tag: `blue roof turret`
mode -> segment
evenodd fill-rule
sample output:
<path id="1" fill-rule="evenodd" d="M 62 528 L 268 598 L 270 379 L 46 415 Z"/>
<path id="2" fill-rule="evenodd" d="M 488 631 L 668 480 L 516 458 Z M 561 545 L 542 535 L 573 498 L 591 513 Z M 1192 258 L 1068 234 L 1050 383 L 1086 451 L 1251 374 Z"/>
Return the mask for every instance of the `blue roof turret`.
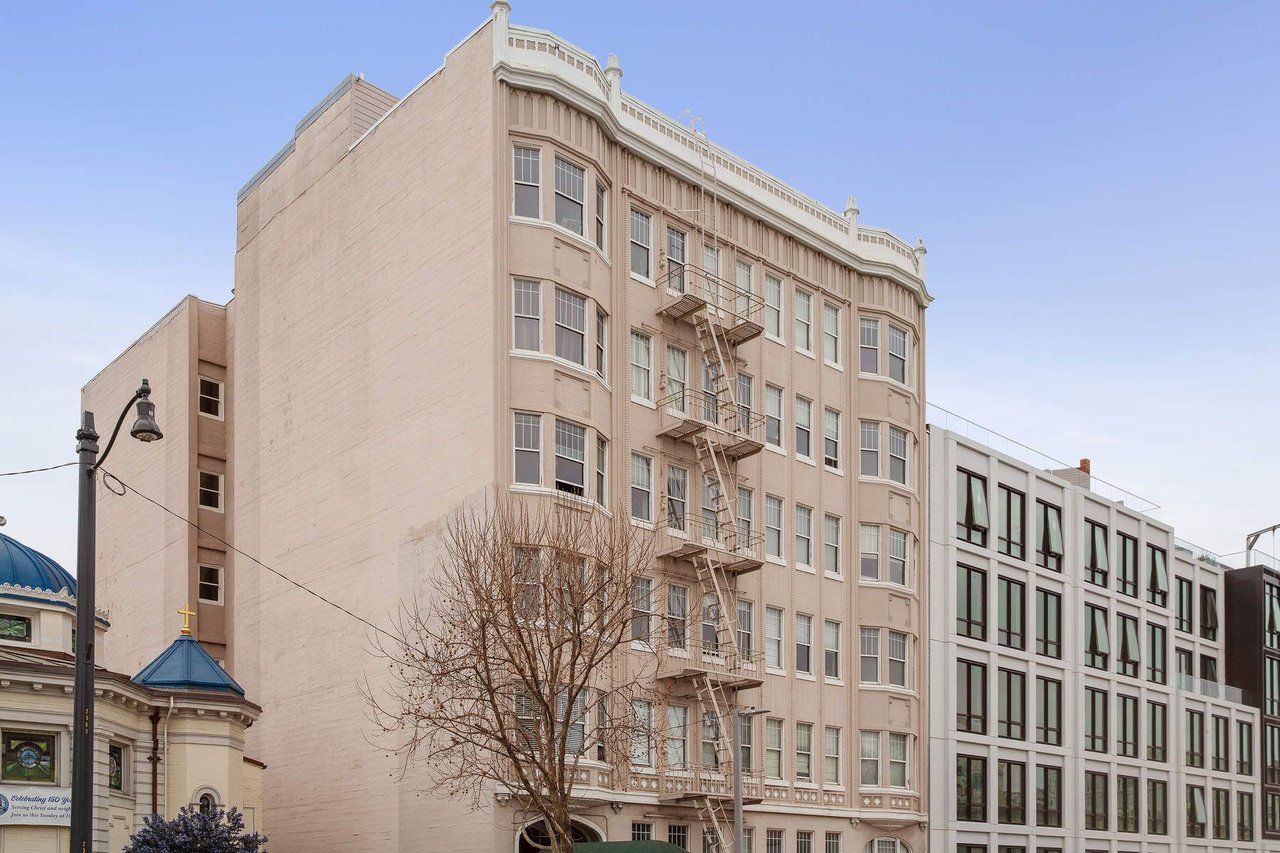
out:
<path id="1" fill-rule="evenodd" d="M 74 597 L 76 590 L 76 578 L 50 558 L 0 532 L 0 586 L 7 585 L 54 593 L 65 592 Z"/>

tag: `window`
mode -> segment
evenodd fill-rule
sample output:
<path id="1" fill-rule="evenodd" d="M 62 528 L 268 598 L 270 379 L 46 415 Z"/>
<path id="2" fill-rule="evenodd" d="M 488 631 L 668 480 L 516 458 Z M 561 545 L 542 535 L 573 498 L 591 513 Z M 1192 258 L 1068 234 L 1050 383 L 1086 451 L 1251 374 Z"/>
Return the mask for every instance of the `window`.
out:
<path id="1" fill-rule="evenodd" d="M 862 731 L 860 742 L 860 785 L 865 786 L 880 786 L 880 753 L 881 739 L 880 732 Z"/>
<path id="2" fill-rule="evenodd" d="M 871 477 L 880 477 L 880 463 L 879 459 L 880 447 L 880 425 L 876 422 L 861 421 L 859 430 L 860 440 L 860 476 Z"/>
<path id="3" fill-rule="evenodd" d="M 824 410 L 824 465 L 829 468 L 838 470 L 840 465 L 839 445 L 840 441 L 840 413 L 829 408 Z"/>
<path id="4" fill-rule="evenodd" d="M 811 761 L 812 753 L 812 724 L 796 722 L 795 727 L 795 776 L 797 781 L 812 781 Z"/>
<path id="5" fill-rule="evenodd" d="M 1239 792 L 1237 802 L 1237 841 L 1253 841 L 1253 794 L 1246 792 Z"/>
<path id="6" fill-rule="evenodd" d="M 1264 832 L 1280 832 L 1280 793 L 1267 792 L 1264 794 L 1265 800 Z"/>
<path id="7" fill-rule="evenodd" d="M 597 308 L 596 319 L 595 339 L 596 355 L 596 373 L 603 381 L 606 377 L 606 369 L 607 365 L 606 354 L 608 337 L 607 330 L 607 315 L 601 310 Z"/>
<path id="8" fill-rule="evenodd" d="M 783 394 L 782 389 L 772 385 L 765 385 L 765 440 L 768 445 L 781 449 L 782 419 L 782 404 Z"/>
<path id="9" fill-rule="evenodd" d="M 908 770 L 909 766 L 908 751 L 908 735 L 900 733 L 889 733 L 889 783 L 890 787 L 908 788 Z"/>
<path id="10" fill-rule="evenodd" d="M 980 734 L 986 734 L 986 665 L 961 659 L 957 661 L 958 670 L 957 687 L 958 692 L 957 705 L 957 727 L 959 731 Z"/>
<path id="11" fill-rule="evenodd" d="M 829 831 L 825 833 L 824 846 L 824 853 L 841 853 L 841 833 Z"/>
<path id="12" fill-rule="evenodd" d="M 607 506 L 608 495 L 607 491 L 608 477 L 608 440 L 597 435 L 596 450 L 596 501 L 602 507 Z"/>
<path id="13" fill-rule="evenodd" d="M 1136 598 L 1138 594 L 1138 544 L 1137 539 L 1122 533 L 1118 533 L 1118 559 L 1117 590 L 1122 594 Z"/>
<path id="14" fill-rule="evenodd" d="M 652 580 L 647 578 L 639 578 L 634 582 L 632 600 L 631 640 L 642 642 L 648 642 L 651 634 L 651 617 L 653 608 L 652 597 Z"/>
<path id="15" fill-rule="evenodd" d="M 868 374 L 879 374 L 879 321 L 875 319 L 861 318 L 859 322 L 859 371 Z"/>
<path id="16" fill-rule="evenodd" d="M 906 331 L 890 324 L 888 334 L 888 353 L 889 375 L 890 379 L 905 384 L 907 380 L 908 346 L 908 337 Z"/>
<path id="17" fill-rule="evenodd" d="M 812 351 L 811 332 L 812 318 L 811 314 L 812 304 L 812 294 L 797 288 L 794 293 L 793 302 L 795 321 L 795 342 L 798 349 L 807 352 Z"/>
<path id="18" fill-rule="evenodd" d="M 1000 760 L 997 765 L 998 775 L 998 823 L 1023 825 L 1026 821 L 1025 806 L 1026 767 L 1024 763 Z"/>
<path id="19" fill-rule="evenodd" d="M 1025 584 L 1001 576 L 998 581 L 998 641 L 1000 645 L 1018 649 L 1025 649 Z"/>
<path id="20" fill-rule="evenodd" d="M 1267 648 L 1280 649 L 1280 587 L 1270 583 L 1266 583 L 1264 596 L 1265 600 L 1265 643 Z"/>
<path id="21" fill-rule="evenodd" d="M 586 431 L 584 427 L 557 419 L 555 425 L 555 486 L 557 490 L 580 496 L 585 495 L 586 447 Z"/>
<path id="22" fill-rule="evenodd" d="M 1139 737 L 1138 728 L 1138 707 L 1139 701 L 1137 697 L 1118 694 L 1116 698 L 1118 723 L 1117 736 L 1117 754 L 1123 756 L 1137 758 Z"/>
<path id="23" fill-rule="evenodd" d="M 686 288 L 685 275 L 686 249 L 686 235 L 678 230 L 669 226 L 667 230 L 667 262 L 668 266 L 667 281 L 668 292 L 684 293 Z"/>
<path id="24" fill-rule="evenodd" d="M 840 308 L 830 303 L 824 303 L 823 324 L 824 360 L 828 363 L 834 365 L 840 365 Z"/>
<path id="25" fill-rule="evenodd" d="M 1264 723 L 1263 727 L 1264 769 L 1264 782 L 1269 785 L 1280 783 L 1280 726 L 1270 723 Z"/>
<path id="26" fill-rule="evenodd" d="M 1036 765 L 1036 825 L 1046 827 L 1062 827 L 1062 769 L 1059 767 Z"/>
<path id="27" fill-rule="evenodd" d="M 1212 719 L 1213 733 L 1212 769 L 1224 773 L 1229 771 L 1229 747 L 1230 735 L 1229 720 L 1225 717 L 1215 715 Z"/>
<path id="28" fill-rule="evenodd" d="M 667 628 L 668 644 L 670 648 L 685 649 L 687 645 L 689 591 L 687 587 L 676 585 L 669 585 L 667 599 Z"/>
<path id="29" fill-rule="evenodd" d="M 838 727 L 826 726 L 824 730 L 824 781 L 830 785 L 840 785 L 840 736 L 841 732 Z"/>
<path id="30" fill-rule="evenodd" d="M 765 551 L 767 556 L 782 559 L 782 525 L 783 503 L 781 498 L 766 494 L 765 501 Z"/>
<path id="31" fill-rule="evenodd" d="M 812 517 L 812 508 L 797 504 L 795 510 L 795 552 L 794 556 L 795 562 L 799 565 L 808 567 L 812 565 L 811 529 Z"/>
<path id="32" fill-rule="evenodd" d="M 1061 658 L 1061 595 L 1039 587 L 1036 591 L 1037 620 L 1036 625 L 1036 653 L 1056 659 Z"/>
<path id="33" fill-rule="evenodd" d="M 1175 649 L 1176 672 L 1180 676 L 1190 676 L 1194 674 L 1194 666 L 1193 655 L 1190 650 L 1182 649 Z"/>
<path id="34" fill-rule="evenodd" d="M 646 701 L 632 700 L 632 708 L 634 721 L 631 736 L 631 756 L 633 765 L 640 766 L 653 766 L 652 713 L 652 704 Z"/>
<path id="35" fill-rule="evenodd" d="M 797 672 L 812 673 L 811 653 L 812 637 L 812 616 L 797 613 L 794 619 L 795 667 Z"/>
<path id="36" fill-rule="evenodd" d="M 223 475 L 218 473 L 199 471 L 198 478 L 199 485 L 198 490 L 198 503 L 199 507 L 222 511 L 223 507 Z"/>
<path id="37" fill-rule="evenodd" d="M 754 278 L 752 265 L 740 259 L 735 263 L 735 284 L 736 288 L 735 305 L 735 312 L 743 318 L 752 311 L 750 295 L 754 292 L 753 282 Z"/>
<path id="38" fill-rule="evenodd" d="M 222 568 L 218 566 L 199 564 L 198 569 L 198 597 L 200 601 L 218 604 L 223 603 L 222 590 Z M 0 631 L 0 636 L 4 635 Z"/>
<path id="39" fill-rule="evenodd" d="M 765 284 L 764 290 L 765 304 L 764 314 L 765 318 L 765 334 L 775 339 L 781 340 L 782 293 L 782 281 L 778 278 L 767 273 L 764 278 Z"/>
<path id="40" fill-rule="evenodd" d="M 824 570 L 827 574 L 836 575 L 841 574 L 840 556 L 841 522 L 839 517 L 828 514 L 824 515 Z"/>
<path id="41" fill-rule="evenodd" d="M 652 522 L 652 458 L 639 454 L 633 453 L 631 457 L 631 512 L 632 518 L 646 522 Z"/>
<path id="42" fill-rule="evenodd" d="M 1192 786 L 1188 785 L 1186 790 L 1187 796 L 1187 809 L 1186 830 L 1188 837 L 1199 838 L 1205 838 L 1207 818 L 1204 790 L 1203 786 Z"/>
<path id="43" fill-rule="evenodd" d="M 33 637 L 32 632 L 32 618 L 8 614 L 0 614 L 0 640 L 23 642 L 31 642 Z"/>
<path id="44" fill-rule="evenodd" d="M 1280 716 L 1280 661 L 1273 657 L 1265 657 L 1264 674 L 1264 713 L 1268 716 Z"/>
<path id="45" fill-rule="evenodd" d="M 10 782 L 45 784 L 57 783 L 57 735 L 53 733 L 24 731 L 5 729 L 2 738 L 3 748 L 0 763 L 0 780 Z"/>
<path id="46" fill-rule="evenodd" d="M 998 537 L 998 548 L 1001 553 L 1021 560 L 1025 555 L 1024 532 L 1025 510 L 1025 495 L 1004 485 L 998 485 L 999 532 Z"/>
<path id="47" fill-rule="evenodd" d="M 908 475 L 908 433 L 904 430 L 897 427 L 889 426 L 889 443 L 890 479 L 906 486 Z"/>
<path id="48" fill-rule="evenodd" d="M 1037 675 L 1037 706 L 1036 739 L 1038 743 L 1053 745 L 1062 745 L 1062 686 L 1060 681 Z"/>
<path id="49" fill-rule="evenodd" d="M 957 634 L 977 640 L 986 640 L 986 573 L 978 569 L 960 564 L 957 568 Z"/>
<path id="50" fill-rule="evenodd" d="M 125 788 L 125 761 L 126 751 L 123 745 L 111 743 L 108 747 L 108 781 L 110 790 L 123 792 Z"/>
<path id="51" fill-rule="evenodd" d="M 1253 775 L 1253 744 L 1252 737 L 1253 727 L 1251 723 L 1243 721 L 1237 721 L 1237 746 L 1236 750 L 1237 760 L 1237 773 L 1243 775 Z"/>
<path id="52" fill-rule="evenodd" d="M 1166 606 L 1169 586 L 1166 562 L 1166 551 L 1149 544 L 1146 548 L 1148 568 L 1148 601 L 1159 606 Z"/>
<path id="53" fill-rule="evenodd" d="M 1139 779 L 1136 777 L 1117 775 L 1117 832 L 1138 832 L 1138 793 Z"/>
<path id="54" fill-rule="evenodd" d="M 754 607 L 753 602 L 740 598 L 737 602 L 737 630 L 738 654 L 746 660 L 752 660 L 754 652 Z"/>
<path id="55" fill-rule="evenodd" d="M 890 528 L 889 535 L 890 546 L 889 559 L 889 582 L 907 586 L 908 563 L 909 559 L 907 533 L 901 530 Z"/>
<path id="56" fill-rule="evenodd" d="M 775 718 L 766 718 L 764 730 L 765 736 L 764 740 L 765 748 L 764 773 L 767 778 L 778 779 L 782 778 L 782 738 L 783 720 Z"/>
<path id="57" fill-rule="evenodd" d="M 1168 831 L 1167 804 L 1167 785 L 1165 781 L 1148 779 L 1147 784 L 1147 818 L 1148 833 L 1155 835 L 1166 835 Z"/>
<path id="58" fill-rule="evenodd" d="M 737 387 L 738 421 L 736 428 L 741 432 L 750 432 L 754 433 L 755 429 L 753 422 L 753 376 L 740 371 L 737 376 Z"/>
<path id="59" fill-rule="evenodd" d="M 513 211 L 516 216 L 536 219 L 540 217 L 540 151 L 534 147 L 514 146 L 514 170 Z"/>
<path id="60" fill-rule="evenodd" d="M 1147 735 L 1148 743 L 1147 758 L 1152 761 L 1163 762 L 1167 761 L 1167 705 L 1149 700 L 1147 704 L 1148 710 Z"/>
<path id="61" fill-rule="evenodd" d="M 719 629 L 721 622 L 722 614 L 718 595 L 713 592 L 703 594 L 701 614 L 701 650 L 705 653 L 709 653 L 717 655 L 721 654 L 721 638 Z"/>
<path id="62" fill-rule="evenodd" d="M 997 733 L 999 737 L 1021 740 L 1025 739 L 1025 673 L 999 668 L 998 673 L 998 724 Z"/>
<path id="63" fill-rule="evenodd" d="M 555 223 L 579 235 L 583 235 L 585 200 L 585 169 L 556 156 L 555 161 Z"/>
<path id="64" fill-rule="evenodd" d="M 200 375 L 198 379 L 198 411 L 202 414 L 218 419 L 222 419 L 223 383 Z"/>
<path id="65" fill-rule="evenodd" d="M 598 248 L 604 252 L 605 246 L 607 203 L 606 187 L 597 182 L 595 194 L 595 241 Z"/>
<path id="66" fill-rule="evenodd" d="M 631 368 L 631 394 L 635 397 L 648 401 L 653 400 L 651 379 L 652 369 L 652 341 L 651 336 L 632 329 L 630 338 L 631 342 L 630 364 Z"/>
<path id="67" fill-rule="evenodd" d="M 1037 500 L 1037 565 L 1055 571 L 1061 571 L 1061 558 L 1063 554 L 1063 539 L 1060 508 Z"/>
<path id="68" fill-rule="evenodd" d="M 1110 652 L 1107 624 L 1107 611 L 1101 607 L 1085 604 L 1085 642 L 1086 666 L 1107 670 Z"/>
<path id="69" fill-rule="evenodd" d="M 879 672 L 880 644 L 880 628 L 860 628 L 860 682 L 865 683 L 876 684 L 880 683 Z"/>
<path id="70" fill-rule="evenodd" d="M 811 442 L 812 414 L 812 404 L 810 400 L 797 396 L 795 400 L 795 430 L 796 452 L 797 456 L 807 459 L 812 458 Z"/>
<path id="71" fill-rule="evenodd" d="M 1202 711 L 1186 710 L 1186 763 L 1193 767 L 1204 767 L 1204 715 Z"/>
<path id="72" fill-rule="evenodd" d="M 721 766 L 717 746 L 721 742 L 720 720 L 715 711 L 705 707 L 702 711 L 701 738 L 701 767 L 708 769 L 717 769 Z"/>
<path id="73" fill-rule="evenodd" d="M 1139 672 L 1140 664 L 1140 644 L 1138 630 L 1138 623 L 1137 618 L 1117 613 L 1117 620 L 1116 631 L 1119 644 L 1119 652 L 1117 664 L 1117 673 L 1137 678 Z"/>
<path id="74" fill-rule="evenodd" d="M 683 850 L 688 850 L 689 830 L 689 826 L 682 824 L 669 824 L 667 828 L 667 842 Z"/>
<path id="75" fill-rule="evenodd" d="M 1175 626 L 1177 630 L 1189 633 L 1193 631 L 1193 585 L 1190 580 L 1178 577 L 1176 581 L 1176 611 Z"/>
<path id="76" fill-rule="evenodd" d="M 586 321 L 585 317 L 586 299 L 561 288 L 556 288 L 555 294 L 556 308 L 556 355 L 575 364 L 585 365 L 585 335 Z"/>
<path id="77" fill-rule="evenodd" d="M 813 836 L 813 832 L 808 830 L 800 830 L 796 832 L 796 853 L 813 853 L 812 846 Z"/>
<path id="78" fill-rule="evenodd" d="M 651 217 L 647 214 L 633 208 L 630 212 L 630 268 L 632 273 L 647 280 L 651 277 Z"/>
<path id="79" fill-rule="evenodd" d="M 1088 560 L 1085 567 L 1085 578 L 1088 582 L 1105 587 L 1108 582 L 1109 567 L 1108 558 L 1108 531 L 1106 527 L 1098 523 L 1086 520 L 1086 525 L 1088 536 Z"/>
<path id="80" fill-rule="evenodd" d="M 531 351 L 539 351 L 541 347 L 541 325 L 540 282 L 515 278 L 513 282 L 513 330 L 514 338 L 513 347 L 518 350 Z"/>
<path id="81" fill-rule="evenodd" d="M 986 822 L 985 786 L 986 758 L 973 756 L 957 755 L 957 819 L 963 821 Z"/>
<path id="82" fill-rule="evenodd" d="M 1214 789 L 1212 793 L 1213 807 L 1213 823 L 1212 834 L 1215 839 L 1230 839 L 1230 791 L 1221 789 Z"/>
<path id="83" fill-rule="evenodd" d="M 876 525 L 861 524 L 860 529 L 859 541 L 860 559 L 860 576 L 865 579 L 880 580 L 880 527 Z"/>
<path id="84" fill-rule="evenodd" d="M 1216 640 L 1218 632 L 1217 597 L 1215 589 L 1200 586 L 1200 634 L 1203 639 Z"/>
<path id="85" fill-rule="evenodd" d="M 1090 830 L 1099 830 L 1106 831 L 1109 827 L 1108 802 L 1108 776 L 1104 773 L 1085 771 L 1085 829 Z"/>
<path id="86" fill-rule="evenodd" d="M 887 664 L 888 674 L 888 683 L 895 686 L 907 687 L 907 650 L 908 646 L 907 635 L 901 632 L 889 631 L 887 636 L 888 646 L 888 660 Z"/>
<path id="87" fill-rule="evenodd" d="M 712 476 L 704 476 L 702 480 L 701 503 L 701 537 L 705 540 L 719 541 L 721 532 L 719 522 L 719 515 L 716 508 L 718 488 L 717 482 Z"/>
<path id="88" fill-rule="evenodd" d="M 528 413 L 515 412 L 514 417 L 514 479 L 517 484 L 540 485 L 542 481 L 540 423 L 540 415 Z"/>
<path id="89" fill-rule="evenodd" d="M 840 661 L 840 623 L 829 620 L 824 620 L 824 676 L 829 679 L 837 679 L 841 678 Z"/>
<path id="90" fill-rule="evenodd" d="M 783 830 L 775 829 L 768 829 L 766 832 L 766 849 L 765 853 L 783 853 Z"/>
<path id="91" fill-rule="evenodd" d="M 1166 629 L 1160 625 L 1148 623 L 1148 667 L 1147 676 L 1150 681 L 1157 684 L 1167 684 L 1167 652 Z"/>
<path id="92" fill-rule="evenodd" d="M 956 536 L 960 539 L 982 547 L 986 546 L 989 519 L 986 498 L 986 479 L 962 469 L 957 469 L 957 497 Z"/>
<path id="93" fill-rule="evenodd" d="M 1085 750 L 1104 753 L 1108 751 L 1108 696 L 1106 691 L 1091 688 L 1087 688 L 1085 692 Z"/>

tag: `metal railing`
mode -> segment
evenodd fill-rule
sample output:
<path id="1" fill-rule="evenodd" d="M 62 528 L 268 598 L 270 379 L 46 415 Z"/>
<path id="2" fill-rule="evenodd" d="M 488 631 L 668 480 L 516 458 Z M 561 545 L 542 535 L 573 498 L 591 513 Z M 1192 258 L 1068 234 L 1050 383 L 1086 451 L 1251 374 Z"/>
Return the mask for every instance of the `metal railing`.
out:
<path id="1" fill-rule="evenodd" d="M 1221 699 L 1237 704 L 1245 704 L 1244 693 L 1240 688 L 1203 679 L 1185 673 L 1181 673 L 1176 676 L 1179 689 L 1188 692 L 1193 692 L 1206 697 Z"/>
<path id="2" fill-rule="evenodd" d="M 674 538 L 742 557 L 758 557 L 764 541 L 764 534 L 740 522 L 734 525 L 734 531 L 724 530 L 728 526 L 704 517 L 699 513 L 687 511 L 683 513 L 669 513 L 661 519 L 662 528 Z M 731 534 L 736 541 L 732 546 L 727 541 Z"/>
<path id="3" fill-rule="evenodd" d="M 674 391 L 656 402 L 660 412 L 669 417 L 681 420 L 695 420 L 706 426 L 743 436 L 756 441 L 763 441 L 764 415 L 744 406 L 730 402 L 711 392 L 686 388 Z"/>
<path id="4" fill-rule="evenodd" d="M 1175 549 L 1185 553 L 1196 559 L 1213 564 L 1225 569 L 1245 568 L 1260 565 L 1280 572 L 1280 560 L 1255 548 L 1247 551 L 1241 551 L 1228 554 L 1219 554 L 1182 538 L 1175 538 Z"/>
<path id="5" fill-rule="evenodd" d="M 667 307 L 681 300 L 690 300 L 688 314 L 704 306 L 711 316 L 726 326 L 755 322 L 763 311 L 764 303 L 763 297 L 749 290 L 745 290 L 715 274 L 693 264 L 676 262 L 668 259 L 668 271 L 657 280 L 657 286 L 664 289 L 673 302 L 669 302 Z"/>

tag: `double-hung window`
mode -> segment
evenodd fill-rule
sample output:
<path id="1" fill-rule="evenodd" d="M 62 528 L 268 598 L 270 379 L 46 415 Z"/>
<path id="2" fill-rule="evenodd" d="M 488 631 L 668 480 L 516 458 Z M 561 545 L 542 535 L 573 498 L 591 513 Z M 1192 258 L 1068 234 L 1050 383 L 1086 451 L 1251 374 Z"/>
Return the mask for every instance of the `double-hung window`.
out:
<path id="1" fill-rule="evenodd" d="M 595 195 L 595 239 L 597 247 L 603 252 L 605 248 L 606 223 L 607 211 L 607 196 L 606 189 L 603 184 L 597 183 Z"/>
<path id="2" fill-rule="evenodd" d="M 797 565 L 808 567 L 812 566 L 812 508 L 797 504 L 795 511 L 795 551 L 794 558 Z"/>
<path id="3" fill-rule="evenodd" d="M 201 414 L 217 419 L 223 419 L 223 390 L 224 386 L 222 382 L 205 376 L 198 376 L 198 410 Z"/>
<path id="4" fill-rule="evenodd" d="M 651 272 L 652 220 L 650 215 L 633 208 L 630 212 L 630 268 L 632 273 L 646 280 L 651 278 Z"/>
<path id="5" fill-rule="evenodd" d="M 960 539 L 982 547 L 986 546 L 989 527 L 989 515 L 987 505 L 987 482 L 985 478 L 963 469 L 957 469 L 956 490 L 956 536 Z"/>
<path id="6" fill-rule="evenodd" d="M 796 452 L 797 456 L 807 459 L 812 458 L 811 440 L 812 428 L 812 401 L 796 395 L 795 402 L 795 432 Z"/>
<path id="7" fill-rule="evenodd" d="M 887 638 L 887 664 L 888 684 L 896 686 L 907 687 L 908 638 L 904 632 L 888 631 Z"/>
<path id="8" fill-rule="evenodd" d="M 750 313 L 752 295 L 754 291 L 753 284 L 754 275 L 752 265 L 744 260 L 737 260 L 735 266 L 735 286 L 736 290 L 734 310 L 739 317 L 744 318 Z"/>
<path id="9" fill-rule="evenodd" d="M 685 468 L 674 465 L 668 465 L 667 472 L 667 515 L 666 524 L 669 529 L 683 532 L 687 531 L 688 496 L 688 472 Z"/>
<path id="10" fill-rule="evenodd" d="M 667 705 L 666 761 L 667 769 L 684 769 L 687 765 L 687 737 L 689 710 L 687 706 L 673 705 Z"/>
<path id="11" fill-rule="evenodd" d="M 812 294 L 797 288 L 794 292 L 793 300 L 795 335 L 795 344 L 798 349 L 805 352 L 812 352 L 811 328 L 812 324 Z"/>
<path id="12" fill-rule="evenodd" d="M 840 362 L 840 308 L 830 303 L 824 303 L 823 324 L 824 359 L 827 363 L 838 366 Z"/>
<path id="13" fill-rule="evenodd" d="M 1086 526 L 1088 534 L 1088 561 L 1085 567 L 1085 578 L 1088 582 L 1101 586 L 1106 586 L 1108 582 L 1109 565 L 1108 560 L 1108 531 L 1105 526 L 1093 521 L 1086 520 Z"/>
<path id="14" fill-rule="evenodd" d="M 766 556 L 772 557 L 782 559 L 782 528 L 783 502 L 781 498 L 766 494 L 765 501 L 765 548 Z"/>
<path id="15" fill-rule="evenodd" d="M 636 453 L 632 453 L 631 460 L 631 512 L 632 518 L 645 522 L 652 522 L 652 458 Z"/>
<path id="16" fill-rule="evenodd" d="M 827 407 L 824 411 L 824 448 L 823 452 L 824 464 L 827 468 L 839 470 L 840 466 L 840 455 L 839 451 L 840 439 L 840 413 Z"/>
<path id="17" fill-rule="evenodd" d="M 907 431 L 897 427 L 889 426 L 889 479 L 905 486 L 908 481 L 908 453 L 909 441 Z"/>
<path id="18" fill-rule="evenodd" d="M 737 602 L 737 632 L 738 654 L 745 660 L 752 660 L 754 653 L 754 607 L 753 602 L 740 598 Z"/>
<path id="19" fill-rule="evenodd" d="M 880 684 L 879 668 L 881 637 L 879 628 L 861 628 L 859 633 L 860 679 L 861 683 Z"/>
<path id="20" fill-rule="evenodd" d="M 908 788 L 908 766 L 909 762 L 908 751 L 908 735 L 900 733 L 889 733 L 889 783 L 891 787 Z"/>
<path id="21" fill-rule="evenodd" d="M 513 211 L 516 216 L 536 219 L 540 217 L 540 149 L 523 146 L 514 146 L 514 168 Z"/>
<path id="22" fill-rule="evenodd" d="M 668 291 L 674 293 L 684 293 L 686 289 L 686 234 L 668 225 L 667 232 L 667 274 L 666 278 Z"/>
<path id="23" fill-rule="evenodd" d="M 880 325 L 878 320 L 869 318 L 859 318 L 859 372 L 869 374 L 879 374 L 879 335 Z"/>
<path id="24" fill-rule="evenodd" d="M 841 526 L 841 521 L 839 517 L 829 514 L 824 514 L 824 550 L 823 567 L 826 574 L 837 575 L 841 574 L 840 554 Z"/>
<path id="25" fill-rule="evenodd" d="M 865 579 L 874 580 L 880 580 L 880 535 L 881 529 L 879 525 L 861 524 L 859 538 L 859 550 L 860 576 Z"/>
<path id="26" fill-rule="evenodd" d="M 557 156 L 555 160 L 555 223 L 579 235 L 583 235 L 585 202 L 585 169 Z"/>
<path id="27" fill-rule="evenodd" d="M 630 338 L 631 344 L 630 362 L 631 370 L 631 393 L 633 397 L 648 401 L 653 401 L 652 386 L 652 339 L 650 335 L 632 329 Z"/>
<path id="28" fill-rule="evenodd" d="M 218 604 L 223 603 L 222 567 L 204 564 L 199 564 L 198 569 L 198 599 L 202 601 Z"/>
<path id="29" fill-rule="evenodd" d="M 841 780 L 840 767 L 840 737 L 841 731 L 838 727 L 826 726 L 824 730 L 824 781 L 830 785 L 839 785 Z"/>
<path id="30" fill-rule="evenodd" d="M 890 324 L 888 334 L 888 363 L 890 379 L 905 384 L 907 383 L 908 363 L 908 338 L 907 331 Z"/>
<path id="31" fill-rule="evenodd" d="M 764 745 L 765 749 L 764 766 L 765 778 L 782 779 L 782 745 L 783 720 L 776 718 L 766 718 L 764 728 Z"/>
<path id="32" fill-rule="evenodd" d="M 687 587 L 673 584 L 668 586 L 667 603 L 667 628 L 668 644 L 670 648 L 684 650 L 687 646 L 689 592 Z"/>
<path id="33" fill-rule="evenodd" d="M 556 356 L 585 367 L 586 299 L 562 288 L 556 288 L 555 294 Z"/>
<path id="34" fill-rule="evenodd" d="M 778 669 L 782 668 L 782 644 L 784 615 L 781 608 L 767 606 L 765 612 L 765 663 L 767 667 Z"/>
<path id="35" fill-rule="evenodd" d="M 906 531 L 890 528 L 889 533 L 889 582 L 905 586 L 908 584 L 909 551 L 908 542 L 908 535 Z"/>
<path id="36" fill-rule="evenodd" d="M 766 335 L 775 339 L 781 339 L 782 301 L 783 285 L 780 279 L 766 272 L 764 292 L 765 301 L 764 314 Z"/>
<path id="37" fill-rule="evenodd" d="M 555 425 L 555 489 L 579 496 L 584 496 L 586 485 L 586 428 L 557 418 Z"/>
<path id="38" fill-rule="evenodd" d="M 765 389 L 765 440 L 768 445 L 781 449 L 783 391 L 780 387 L 766 384 Z"/>
<path id="39" fill-rule="evenodd" d="M 596 351 L 596 373 L 602 380 L 606 379 L 607 358 L 606 360 L 608 337 L 608 318 L 604 311 L 597 307 L 596 318 L 595 343 Z"/>
<path id="40" fill-rule="evenodd" d="M 812 616 L 797 613 L 794 618 L 795 664 L 796 671 L 802 673 L 812 673 L 811 651 L 812 647 Z"/>
<path id="41" fill-rule="evenodd" d="M 859 471 L 861 477 L 880 477 L 880 423 L 871 421 L 861 421 L 859 426 L 860 446 L 860 464 Z"/>
<path id="42" fill-rule="evenodd" d="M 1064 550 L 1060 508 L 1041 501 L 1037 501 L 1037 565 L 1055 571 L 1061 571 L 1061 560 Z"/>
<path id="43" fill-rule="evenodd" d="M 841 675 L 840 664 L 840 623 L 830 620 L 824 620 L 824 676 L 829 679 L 840 679 Z"/>
<path id="44" fill-rule="evenodd" d="M 796 722 L 795 727 L 795 776 L 797 781 L 812 781 L 812 724 Z"/>
<path id="45" fill-rule="evenodd" d="M 861 786 L 876 787 L 880 785 L 881 732 L 877 731 L 861 731 L 860 736 L 860 782 Z"/>
<path id="46" fill-rule="evenodd" d="M 651 636 L 653 607 L 653 581 L 648 578 L 637 578 L 633 584 L 632 597 L 631 640 L 637 642 L 649 642 Z"/>
<path id="47" fill-rule="evenodd" d="M 540 433 L 541 419 L 540 414 L 518 412 L 514 413 L 514 480 L 517 484 L 530 485 L 542 485 L 541 441 Z"/>
<path id="48" fill-rule="evenodd" d="M 516 278 L 513 283 L 513 332 L 514 336 L 513 347 L 518 350 L 538 352 L 541 348 L 541 325 L 540 282 Z"/>
<path id="49" fill-rule="evenodd" d="M 223 475 L 219 473 L 200 470 L 198 474 L 198 507 L 220 511 L 224 510 L 223 497 Z"/>

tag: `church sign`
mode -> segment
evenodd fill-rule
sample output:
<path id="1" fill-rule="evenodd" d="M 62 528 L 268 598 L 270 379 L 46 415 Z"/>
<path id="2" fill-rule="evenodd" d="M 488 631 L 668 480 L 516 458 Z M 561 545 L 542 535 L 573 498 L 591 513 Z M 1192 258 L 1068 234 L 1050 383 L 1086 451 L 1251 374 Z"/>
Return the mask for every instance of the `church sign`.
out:
<path id="1" fill-rule="evenodd" d="M 34 786 L 26 787 L 0 786 L 0 827 L 8 825 L 41 825 L 70 826 L 71 793 L 69 788 Z"/>

